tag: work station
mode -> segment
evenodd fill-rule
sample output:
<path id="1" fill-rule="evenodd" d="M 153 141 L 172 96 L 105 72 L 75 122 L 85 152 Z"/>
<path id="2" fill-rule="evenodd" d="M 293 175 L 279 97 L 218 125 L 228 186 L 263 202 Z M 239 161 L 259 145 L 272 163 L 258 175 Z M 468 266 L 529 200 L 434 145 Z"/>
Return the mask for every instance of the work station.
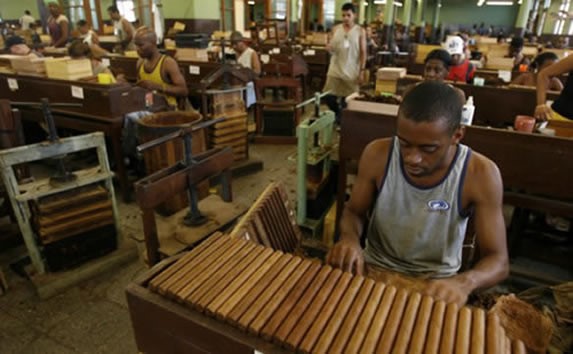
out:
<path id="1" fill-rule="evenodd" d="M 0 353 L 244 353 L 568 353 L 573 351 L 573 138 L 573 48 L 573 4 L 566 0 L 137 0 L 0 0 Z"/>

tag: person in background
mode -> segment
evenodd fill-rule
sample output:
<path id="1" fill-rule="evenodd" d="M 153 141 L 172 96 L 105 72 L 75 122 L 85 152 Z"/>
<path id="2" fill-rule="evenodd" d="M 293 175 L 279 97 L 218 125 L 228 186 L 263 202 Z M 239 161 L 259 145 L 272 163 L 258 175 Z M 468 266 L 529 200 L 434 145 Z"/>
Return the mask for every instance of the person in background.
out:
<path id="1" fill-rule="evenodd" d="M 558 58 L 556 54 L 551 52 L 546 52 L 537 56 L 534 60 L 530 65 L 530 71 L 526 73 L 523 73 L 513 80 L 511 84 L 516 85 L 529 86 L 536 87 L 537 85 L 538 77 L 538 73 L 547 67 L 552 65 L 558 61 Z M 551 77 L 548 83 L 547 90 L 561 92 L 563 89 L 563 85 L 560 79 L 556 77 Z"/>
<path id="2" fill-rule="evenodd" d="M 99 38 L 96 32 L 92 30 L 88 23 L 84 20 L 79 20 L 76 25 L 77 28 L 80 34 L 80 39 L 90 47 L 91 54 L 96 58 L 100 58 L 108 54 L 108 51 L 103 48 L 99 45 Z"/>
<path id="3" fill-rule="evenodd" d="M 236 59 L 239 65 L 246 68 L 253 70 L 256 75 L 260 75 L 261 71 L 261 64 L 257 53 L 251 48 L 247 45 L 245 40 L 242 34 L 238 31 L 234 31 L 230 37 L 231 45 L 236 54 Z"/>
<path id="4" fill-rule="evenodd" d="M 451 64 L 452 60 L 450 55 L 447 50 L 441 49 L 435 49 L 430 52 L 425 59 L 424 64 L 424 74 L 423 76 L 425 81 L 434 81 L 443 82 L 447 78 Z"/>
<path id="5" fill-rule="evenodd" d="M 111 75 L 113 78 L 113 74 L 106 65 L 105 65 L 99 60 L 93 57 L 90 47 L 88 44 L 80 40 L 76 40 L 71 43 L 68 49 L 68 53 L 72 59 L 90 59 L 93 74 L 97 76 L 98 74 L 105 73 Z"/>
<path id="6" fill-rule="evenodd" d="M 530 61 L 523 53 L 524 41 L 522 37 L 513 37 L 510 43 L 508 57 L 514 59 L 512 71 L 520 71 L 520 68 L 529 66 Z"/>
<path id="7" fill-rule="evenodd" d="M 167 55 L 161 54 L 157 46 L 157 37 L 153 30 L 144 27 L 137 31 L 134 42 L 140 58 L 137 63 L 138 80 L 137 85 L 146 89 L 156 92 L 165 97 L 169 106 L 173 109 L 177 109 L 177 98 L 186 98 L 188 94 L 188 89 L 184 78 L 175 59 Z"/>
<path id="8" fill-rule="evenodd" d="M 366 33 L 366 38 L 367 52 L 372 55 L 374 55 L 379 46 L 378 45 L 375 40 L 374 41 L 372 27 L 366 25 L 364 26 Z"/>
<path id="9" fill-rule="evenodd" d="M 20 25 L 22 30 L 26 30 L 30 29 L 30 24 L 35 23 L 35 21 L 34 17 L 32 17 L 30 12 L 29 10 L 25 10 L 24 14 L 21 18 L 20 16 L 19 23 Z"/>
<path id="10" fill-rule="evenodd" d="M 34 55 L 37 57 L 42 57 L 42 55 L 32 49 L 28 46 L 23 38 L 19 36 L 12 36 L 7 39 L 5 43 L 5 47 L 11 54 L 25 56 L 30 55 Z"/>
<path id="11" fill-rule="evenodd" d="M 94 45 L 99 45 L 99 38 L 96 32 L 92 30 L 87 21 L 85 20 L 79 20 L 76 24 L 77 30 L 79 31 L 81 40 L 90 46 L 96 44 Z"/>
<path id="12" fill-rule="evenodd" d="M 32 43 L 35 48 L 42 44 L 41 38 L 37 31 L 37 24 L 34 22 L 29 25 L 29 29 L 31 33 L 31 35 Z"/>
<path id="13" fill-rule="evenodd" d="M 463 39 L 458 36 L 449 36 L 446 42 L 446 49 L 451 56 L 452 62 L 447 79 L 448 80 L 456 82 L 463 82 L 468 83 L 472 81 L 475 74 L 475 67 L 464 54 L 465 51 Z"/>
<path id="14" fill-rule="evenodd" d="M 69 21 L 67 17 L 61 13 L 61 9 L 59 4 L 55 2 L 50 2 L 48 5 L 50 15 L 47 21 L 47 25 L 49 33 L 52 39 L 52 45 L 57 48 L 64 47 L 68 41 L 69 33 Z"/>
<path id="15" fill-rule="evenodd" d="M 536 84 L 537 94 L 537 105 L 534 112 L 534 118 L 544 121 L 553 119 L 558 120 L 573 121 L 573 55 L 570 55 L 539 71 Z M 569 74 L 559 97 L 553 103 L 550 108 L 546 103 L 547 98 L 546 94 L 552 77 L 557 77 L 567 73 Z"/>
<path id="16" fill-rule="evenodd" d="M 134 40 L 135 30 L 134 26 L 124 17 L 120 15 L 119 11 L 117 7 L 112 5 L 108 7 L 108 13 L 110 17 L 113 21 L 114 29 L 114 33 L 119 37 L 120 41 L 120 46 L 122 51 L 128 51 L 135 50 Z"/>
<path id="17" fill-rule="evenodd" d="M 469 295 L 475 290 L 493 286 L 509 276 L 509 267 L 503 211 L 503 186 L 499 170 L 495 163 L 461 143 L 465 130 L 461 125 L 462 105 L 455 90 L 443 83 L 428 81 L 415 86 L 405 97 L 399 108 L 395 137 L 374 140 L 364 150 L 360 159 L 357 176 L 349 200 L 345 205 L 340 222 L 340 238 L 327 255 L 326 262 L 334 267 L 361 275 L 367 274 L 390 284 L 400 282 L 395 279 L 414 278 L 417 290 L 448 303 L 465 304 Z M 474 219 L 479 256 L 476 263 L 469 269 L 461 272 L 462 248 L 470 213 Z M 365 248 L 360 241 L 364 234 L 366 238 Z"/>
<path id="18" fill-rule="evenodd" d="M 342 23 L 333 27 L 326 49 L 331 53 L 331 57 L 326 82 L 322 92 L 330 91 L 331 94 L 325 98 L 328 108 L 335 113 L 337 122 L 340 123 L 341 111 L 345 104 L 345 97 L 355 92 L 358 92 L 360 84 L 364 81 L 367 74 L 366 69 L 367 51 L 365 30 L 359 25 L 355 23 L 356 15 L 356 11 L 355 6 L 351 3 L 345 3 L 342 7 Z"/>
<path id="19" fill-rule="evenodd" d="M 187 108 L 183 104 L 188 95 L 188 88 L 184 77 L 175 59 L 167 55 L 161 54 L 157 46 L 157 37 L 155 32 L 151 29 L 146 27 L 141 27 L 135 34 L 134 43 L 137 49 L 137 53 L 140 58 L 137 63 L 137 74 L 138 80 L 136 85 L 149 91 L 153 98 L 153 102 L 148 102 L 149 108 L 155 111 L 167 111 Z M 127 161 L 137 161 L 136 146 L 137 146 L 136 127 L 136 122 L 140 119 L 152 113 L 151 111 L 136 111 L 126 115 L 124 121 L 124 126 L 122 130 L 122 148 Z"/>
<path id="20" fill-rule="evenodd" d="M 319 23 L 317 18 L 315 18 L 312 22 L 309 27 L 309 31 L 314 32 L 318 32 L 318 29 Z"/>

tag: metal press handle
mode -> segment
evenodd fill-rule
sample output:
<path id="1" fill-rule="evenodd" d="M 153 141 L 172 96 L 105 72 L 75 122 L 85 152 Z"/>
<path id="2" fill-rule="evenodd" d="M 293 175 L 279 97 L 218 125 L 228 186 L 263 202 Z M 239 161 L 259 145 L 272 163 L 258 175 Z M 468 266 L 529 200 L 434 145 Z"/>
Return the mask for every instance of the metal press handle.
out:
<path id="1" fill-rule="evenodd" d="M 154 147 L 162 144 L 174 139 L 179 138 L 197 131 L 222 122 L 226 120 L 226 118 L 218 118 L 211 120 L 205 121 L 187 128 L 183 128 L 175 132 L 171 133 L 150 141 L 137 146 L 136 151 L 140 153 Z"/>

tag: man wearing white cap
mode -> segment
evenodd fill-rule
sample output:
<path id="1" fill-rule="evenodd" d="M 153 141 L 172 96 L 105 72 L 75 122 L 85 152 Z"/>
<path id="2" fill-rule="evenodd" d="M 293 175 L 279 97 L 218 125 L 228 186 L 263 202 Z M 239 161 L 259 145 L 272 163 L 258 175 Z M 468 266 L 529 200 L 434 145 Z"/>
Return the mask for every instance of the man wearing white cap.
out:
<path id="1" fill-rule="evenodd" d="M 470 63 L 469 59 L 464 56 L 464 42 L 462 38 L 458 36 L 449 36 L 446 41 L 445 48 L 451 56 L 452 60 L 449 73 L 446 79 L 455 82 L 472 82 L 475 72 L 475 66 Z"/>

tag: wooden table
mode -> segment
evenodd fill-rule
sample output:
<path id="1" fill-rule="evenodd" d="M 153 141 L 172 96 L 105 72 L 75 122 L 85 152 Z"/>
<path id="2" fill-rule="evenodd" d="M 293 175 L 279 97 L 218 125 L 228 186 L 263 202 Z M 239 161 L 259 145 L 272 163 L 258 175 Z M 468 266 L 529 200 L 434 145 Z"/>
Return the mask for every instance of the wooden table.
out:
<path id="1" fill-rule="evenodd" d="M 53 116 L 57 127 L 77 130 L 83 132 L 91 132 L 102 131 L 110 141 L 119 182 L 123 197 L 126 201 L 130 199 L 130 188 L 128 184 L 127 171 L 124 162 L 121 141 L 121 135 L 125 114 L 136 111 L 145 110 L 145 90 L 125 84 L 104 85 L 95 83 L 49 79 L 15 75 L 11 74 L 0 74 L 0 96 L 11 101 L 24 102 L 39 102 L 41 98 L 46 98 L 52 103 L 77 103 L 82 104 L 81 108 L 70 107 L 52 109 Z M 30 121 L 45 122 L 41 110 L 30 108 L 21 108 L 22 119 Z"/>

